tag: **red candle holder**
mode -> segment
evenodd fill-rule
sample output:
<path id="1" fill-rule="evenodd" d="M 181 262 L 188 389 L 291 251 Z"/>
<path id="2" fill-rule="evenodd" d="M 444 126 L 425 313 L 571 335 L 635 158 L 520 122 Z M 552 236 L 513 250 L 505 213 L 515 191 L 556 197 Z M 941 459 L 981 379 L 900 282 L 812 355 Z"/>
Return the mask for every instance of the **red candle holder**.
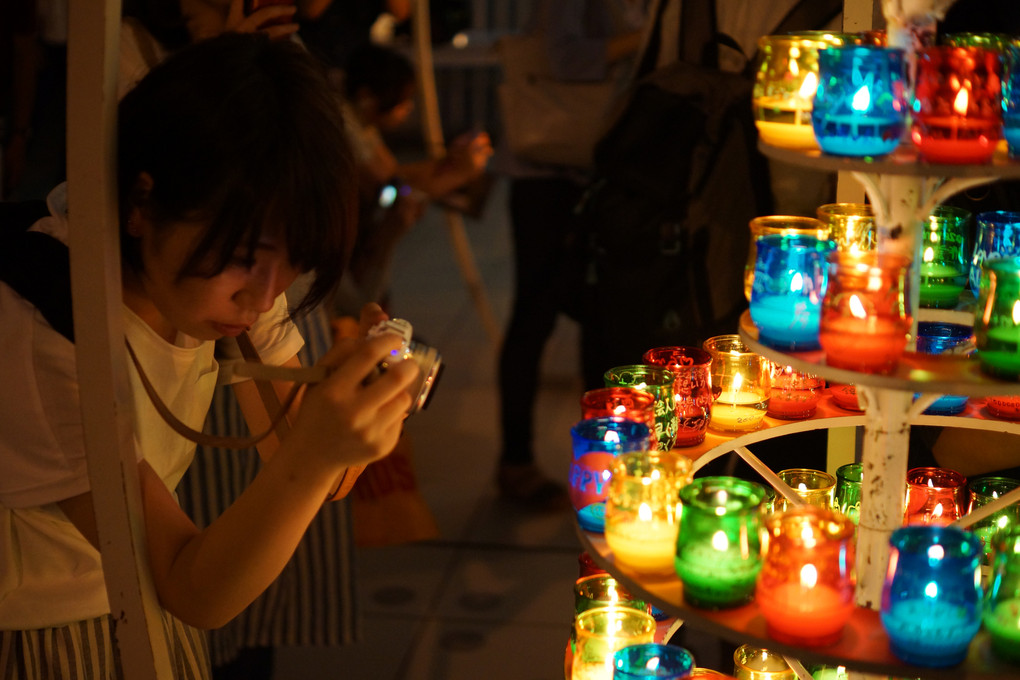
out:
<path id="1" fill-rule="evenodd" d="M 1003 395 L 1001 396 L 991 396 L 986 398 L 985 403 L 986 408 L 991 415 L 997 418 L 1011 421 L 1020 420 L 1020 396 Z"/>
<path id="2" fill-rule="evenodd" d="M 961 473 L 951 469 L 934 467 L 917 467 L 907 472 L 906 504 L 904 518 L 904 525 L 948 525 L 966 513 L 968 499 L 967 480 Z"/>
<path id="3" fill-rule="evenodd" d="M 862 253 L 830 253 L 829 258 L 829 280 L 822 306 L 819 340 L 830 366 L 868 373 L 888 373 L 893 371 L 906 346 L 912 318 L 907 311 L 907 285 L 910 261 L 906 256 L 871 251 Z"/>
<path id="4" fill-rule="evenodd" d="M 856 391 L 856 386 L 852 384 L 830 384 L 830 394 L 837 405 L 845 409 L 862 413 L 864 409 L 860 405 Z"/>
<path id="5" fill-rule="evenodd" d="M 582 420 L 603 417 L 620 417 L 645 424 L 649 429 L 649 449 L 655 449 L 657 445 L 655 422 L 655 397 L 651 394 L 631 387 L 610 387 L 591 390 L 584 393 L 581 399 Z"/>
<path id="6" fill-rule="evenodd" d="M 673 373 L 675 377 L 673 390 L 677 416 L 677 432 L 674 446 L 681 447 L 693 446 L 701 443 L 705 438 L 710 418 L 713 399 L 711 381 L 711 366 L 712 358 L 709 352 L 695 347 L 669 346 L 647 350 L 643 356 L 643 361 L 648 364 L 663 367 Z"/>
<path id="7" fill-rule="evenodd" d="M 788 420 L 797 420 L 811 417 L 815 412 L 825 386 L 825 381 L 817 376 L 796 371 L 793 367 L 773 363 L 771 377 L 772 385 L 767 415 L 776 418 Z"/>
<path id="8" fill-rule="evenodd" d="M 918 53 L 918 74 L 915 89 L 914 120 L 910 136 L 923 159 L 929 162 L 953 164 L 984 163 L 991 160 L 998 142 L 1002 137 L 1002 115 L 1001 96 L 1002 56 L 996 51 L 979 47 L 943 46 L 924 47 Z"/>
<path id="9" fill-rule="evenodd" d="M 763 535 L 764 564 L 758 578 L 755 598 L 766 621 L 770 637 L 780 642 L 797 645 L 816 646 L 833 644 L 838 640 L 854 609 L 853 545 L 854 525 L 849 519 L 832 510 L 815 506 L 800 506 L 766 517 Z"/>

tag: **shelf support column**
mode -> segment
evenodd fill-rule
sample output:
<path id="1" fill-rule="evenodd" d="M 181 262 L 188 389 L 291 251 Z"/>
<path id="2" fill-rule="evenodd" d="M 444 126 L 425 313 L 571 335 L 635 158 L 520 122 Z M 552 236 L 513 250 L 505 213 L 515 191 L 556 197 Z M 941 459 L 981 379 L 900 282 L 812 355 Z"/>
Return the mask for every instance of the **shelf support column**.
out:
<path id="1" fill-rule="evenodd" d="M 910 428 L 908 420 L 913 396 L 912 392 L 873 388 L 858 385 L 857 389 L 866 408 L 865 434 L 862 453 L 863 476 L 861 505 L 857 539 L 856 570 L 857 574 L 856 601 L 858 605 L 876 610 L 880 608 L 882 588 L 887 571 L 889 555 L 889 539 L 892 533 L 902 525 Z"/>

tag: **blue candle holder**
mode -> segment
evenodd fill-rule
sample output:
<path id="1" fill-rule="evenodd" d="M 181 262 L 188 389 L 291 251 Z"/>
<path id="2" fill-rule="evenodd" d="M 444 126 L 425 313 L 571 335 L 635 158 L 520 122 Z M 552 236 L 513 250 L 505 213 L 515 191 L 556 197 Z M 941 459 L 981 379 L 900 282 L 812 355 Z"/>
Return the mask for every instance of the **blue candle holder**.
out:
<path id="1" fill-rule="evenodd" d="M 980 293 L 981 265 L 986 260 L 1020 256 L 1020 212 L 1006 211 L 989 211 L 976 214 L 976 234 L 969 273 L 969 282 L 972 291 L 976 297 Z"/>
<path id="2" fill-rule="evenodd" d="M 1004 67 L 1003 88 L 1003 133 L 1008 145 L 1008 151 L 1011 158 L 1020 158 L 1020 45 L 1014 44 L 1003 48 Z"/>
<path id="3" fill-rule="evenodd" d="M 687 649 L 672 645 L 653 643 L 643 643 L 629 646 L 615 652 L 613 662 L 613 680 L 680 680 L 690 675 L 694 668 L 694 657 Z"/>
<path id="4" fill-rule="evenodd" d="M 568 490 L 581 527 L 587 531 L 603 533 L 605 523 L 605 502 L 608 495 L 612 466 L 616 456 L 626 452 L 648 450 L 650 431 L 646 424 L 618 417 L 600 417 L 582 420 L 571 428 L 573 455 L 569 476 Z"/>
<path id="5" fill-rule="evenodd" d="M 963 349 L 974 350 L 971 341 L 973 337 L 973 329 L 969 326 L 958 324 L 939 322 L 919 322 L 917 336 L 917 352 L 929 354 L 958 353 Z M 943 395 L 923 412 L 929 415 L 955 415 L 963 411 L 966 407 L 968 397 L 964 395 Z M 920 395 L 915 392 L 915 399 Z"/>
<path id="6" fill-rule="evenodd" d="M 982 603 L 979 568 L 982 551 L 980 538 L 961 529 L 945 526 L 918 525 L 899 528 L 890 537 L 891 554 L 888 573 L 882 591 L 881 620 L 889 639 L 892 652 L 904 662 L 925 667 L 944 667 L 958 664 L 966 657 L 969 644 L 980 628 Z"/>
<path id="7" fill-rule="evenodd" d="M 884 155 L 894 150 L 899 144 L 904 132 L 907 107 L 905 98 L 904 51 L 897 49 L 873 46 L 841 46 L 819 52 L 819 82 L 813 105 L 812 124 L 819 147 L 826 153 L 844 156 L 860 157 Z"/>
<path id="8" fill-rule="evenodd" d="M 750 316 L 759 330 L 759 342 L 775 349 L 798 351 L 811 350 L 820 348 L 818 338 L 821 306 L 827 283 L 828 269 L 826 256 L 837 248 L 834 241 L 805 235 L 768 235 L 757 239 L 757 258 L 750 302 Z"/>

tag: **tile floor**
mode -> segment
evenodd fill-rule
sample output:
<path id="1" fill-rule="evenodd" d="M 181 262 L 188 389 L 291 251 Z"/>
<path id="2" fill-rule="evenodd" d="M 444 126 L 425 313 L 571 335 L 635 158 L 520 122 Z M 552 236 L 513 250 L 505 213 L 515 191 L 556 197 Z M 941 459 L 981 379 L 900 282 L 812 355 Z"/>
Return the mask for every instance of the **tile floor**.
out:
<path id="1" fill-rule="evenodd" d="M 492 479 L 498 454 L 497 397 L 495 380 L 496 346 L 490 342 L 456 266 L 442 213 L 432 210 L 406 239 L 397 256 L 392 295 L 392 312 L 413 322 L 417 335 L 442 352 L 446 368 L 429 408 L 408 420 L 420 488 L 440 527 L 440 539 L 431 542 L 358 550 L 363 642 L 340 649 L 284 649 L 278 655 L 276 680 L 363 678 L 374 680 L 559 680 L 562 676 L 563 651 L 572 615 L 572 586 L 578 572 L 579 545 L 570 513 L 531 516 L 498 501 Z M 577 401 L 583 389 L 577 376 L 576 329 L 564 321 L 547 349 L 536 427 L 538 460 L 546 470 L 566 480 L 569 461 L 569 427 L 576 419 Z M 509 308 L 512 268 L 504 185 L 497 182 L 483 220 L 467 222 L 467 231 L 496 317 L 504 324 Z"/>

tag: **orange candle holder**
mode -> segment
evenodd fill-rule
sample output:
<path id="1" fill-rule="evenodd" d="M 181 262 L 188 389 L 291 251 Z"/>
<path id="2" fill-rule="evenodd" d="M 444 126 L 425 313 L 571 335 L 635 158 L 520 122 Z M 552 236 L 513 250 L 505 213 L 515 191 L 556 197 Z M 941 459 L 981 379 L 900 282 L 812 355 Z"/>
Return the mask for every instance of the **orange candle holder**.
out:
<path id="1" fill-rule="evenodd" d="M 830 366 L 868 373 L 888 373 L 893 371 L 906 347 L 912 319 L 908 309 L 907 283 L 910 261 L 904 256 L 873 251 L 857 254 L 836 252 L 829 255 L 829 280 L 822 306 L 819 340 Z"/>
<path id="2" fill-rule="evenodd" d="M 763 536 L 764 563 L 758 578 L 755 598 L 766 621 L 770 637 L 782 643 L 809 646 L 829 645 L 838 641 L 854 610 L 853 539 L 855 526 L 848 518 L 832 510 L 813 506 L 799 506 L 766 517 Z"/>
<path id="3" fill-rule="evenodd" d="M 967 479 L 960 473 L 951 469 L 935 467 L 919 467 L 908 470 L 907 476 L 906 497 L 904 519 L 904 525 L 948 525 L 966 513 L 968 500 Z"/>
<path id="4" fill-rule="evenodd" d="M 773 363 L 771 373 L 771 389 L 767 415 L 776 418 L 788 420 L 797 420 L 811 417 L 815 412 L 825 387 L 825 380 L 815 375 L 800 372 L 789 366 Z"/>

